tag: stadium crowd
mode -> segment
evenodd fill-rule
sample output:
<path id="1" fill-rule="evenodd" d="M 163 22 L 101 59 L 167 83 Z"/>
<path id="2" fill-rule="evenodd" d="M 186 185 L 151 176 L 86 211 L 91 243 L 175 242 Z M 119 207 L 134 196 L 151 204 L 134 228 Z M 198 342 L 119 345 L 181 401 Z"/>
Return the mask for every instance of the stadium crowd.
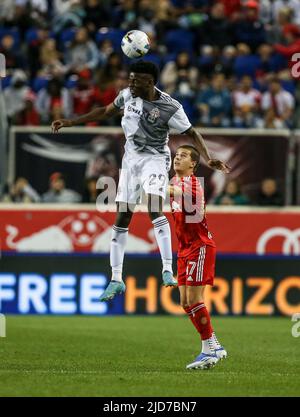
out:
<path id="1" fill-rule="evenodd" d="M 9 125 L 49 125 L 53 119 L 74 117 L 89 111 L 95 106 L 103 106 L 112 102 L 120 90 L 127 85 L 129 59 L 122 54 L 120 46 L 122 37 L 128 30 L 139 29 L 147 33 L 151 41 L 151 48 L 146 58 L 159 66 L 161 74 L 158 87 L 169 93 L 181 102 L 192 123 L 197 126 L 208 127 L 254 128 L 300 128 L 299 105 L 300 91 L 298 81 L 291 76 L 291 57 L 300 47 L 300 2 L 296 0 L 50 0 L 2 0 L 0 4 L 0 52 L 6 56 L 7 77 L 1 80 Z M 55 175 L 49 182 L 49 191 L 41 197 L 24 178 L 18 178 L 11 188 L 6 188 L 2 201 L 27 202 L 91 202 L 96 200 L 95 181 L 91 181 L 81 196 L 67 189 L 63 175 Z M 240 185 L 230 180 L 222 194 L 215 199 L 214 204 L 240 204 L 283 205 L 283 200 L 273 179 L 264 179 L 256 201 L 251 202 L 240 192 Z M 100 125 L 120 126 L 120 119 L 116 118 Z"/>
<path id="2" fill-rule="evenodd" d="M 296 81 L 292 78 L 289 65 L 291 56 L 300 46 L 300 9 L 298 0 L 142 0 L 3 0 L 0 4 L 0 52 L 6 56 L 8 76 L 3 80 L 3 84 L 9 122 L 16 125 L 33 125 L 48 124 L 53 118 L 74 116 L 88 111 L 96 105 L 105 105 L 112 101 L 119 90 L 125 86 L 129 61 L 120 51 L 120 41 L 125 32 L 131 29 L 139 29 L 147 32 L 151 40 L 151 49 L 146 59 L 155 62 L 161 69 L 160 87 L 181 101 L 189 117 L 195 125 L 211 127 L 257 127 L 272 128 L 297 127 L 298 113 L 297 98 L 299 94 Z M 120 120 L 113 120 L 111 124 L 118 124 Z"/>

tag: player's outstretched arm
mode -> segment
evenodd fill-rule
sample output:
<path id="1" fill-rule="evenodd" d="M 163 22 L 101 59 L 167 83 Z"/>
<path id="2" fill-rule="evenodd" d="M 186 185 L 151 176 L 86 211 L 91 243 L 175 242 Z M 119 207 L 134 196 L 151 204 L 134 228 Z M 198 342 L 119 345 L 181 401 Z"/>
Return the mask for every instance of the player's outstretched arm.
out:
<path id="1" fill-rule="evenodd" d="M 228 165 L 221 161 L 217 159 L 212 159 L 209 153 L 208 149 L 202 136 L 194 127 L 189 128 L 185 133 L 193 139 L 195 147 L 196 147 L 199 152 L 203 157 L 205 161 L 210 168 L 220 170 L 226 173 L 230 173 L 230 169 Z"/>
<path id="2" fill-rule="evenodd" d="M 76 118 L 72 119 L 58 119 L 52 122 L 51 127 L 53 133 L 57 133 L 62 127 L 70 127 L 86 123 L 91 122 L 102 120 L 112 117 L 120 112 L 120 109 L 116 107 L 112 102 L 108 106 L 96 108 L 90 112 Z"/>

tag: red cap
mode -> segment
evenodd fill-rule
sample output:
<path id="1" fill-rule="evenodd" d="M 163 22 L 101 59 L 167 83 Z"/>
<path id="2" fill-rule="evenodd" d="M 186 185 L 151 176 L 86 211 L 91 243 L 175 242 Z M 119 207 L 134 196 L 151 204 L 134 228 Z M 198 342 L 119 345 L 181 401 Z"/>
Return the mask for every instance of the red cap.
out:
<path id="1" fill-rule="evenodd" d="M 259 7 L 259 5 L 257 1 L 253 0 L 250 0 L 246 2 L 244 6 L 249 8 L 253 8 L 258 9 Z"/>

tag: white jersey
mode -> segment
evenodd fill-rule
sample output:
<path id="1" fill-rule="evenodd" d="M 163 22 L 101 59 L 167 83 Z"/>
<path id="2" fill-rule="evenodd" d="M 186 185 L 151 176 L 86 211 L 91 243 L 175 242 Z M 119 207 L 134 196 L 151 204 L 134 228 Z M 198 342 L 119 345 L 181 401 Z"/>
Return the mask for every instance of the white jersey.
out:
<path id="1" fill-rule="evenodd" d="M 120 92 L 114 101 L 116 107 L 124 110 L 124 114 L 122 118 L 122 126 L 126 139 L 125 149 L 128 150 L 132 149 L 138 152 L 143 152 L 155 154 L 169 153 L 169 149 L 167 145 L 169 137 L 169 131 L 171 127 L 179 131 L 179 133 L 184 133 L 192 126 L 181 104 L 170 96 L 156 88 L 156 90 L 159 94 L 159 99 L 152 101 L 148 101 L 131 95 L 130 89 L 126 88 Z"/>

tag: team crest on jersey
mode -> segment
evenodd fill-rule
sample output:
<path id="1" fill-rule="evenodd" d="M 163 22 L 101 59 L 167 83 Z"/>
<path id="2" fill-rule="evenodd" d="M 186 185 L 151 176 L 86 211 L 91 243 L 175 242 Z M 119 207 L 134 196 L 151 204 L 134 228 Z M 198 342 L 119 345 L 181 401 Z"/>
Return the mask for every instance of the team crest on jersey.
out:
<path id="1" fill-rule="evenodd" d="M 155 122 L 160 115 L 160 112 L 158 108 L 155 108 L 150 111 L 148 116 L 147 119 L 150 123 L 155 123 Z"/>

